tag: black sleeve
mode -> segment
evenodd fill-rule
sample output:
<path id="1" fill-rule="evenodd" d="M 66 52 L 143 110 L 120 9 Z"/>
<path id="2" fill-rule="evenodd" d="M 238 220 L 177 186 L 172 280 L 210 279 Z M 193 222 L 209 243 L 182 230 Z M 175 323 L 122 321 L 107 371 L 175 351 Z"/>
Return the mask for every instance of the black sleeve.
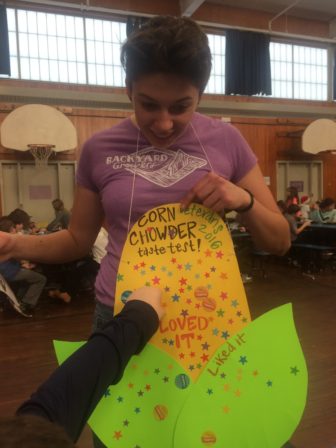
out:
<path id="1" fill-rule="evenodd" d="M 37 390 L 28 400 L 19 407 L 16 414 L 32 414 L 41 416 L 64 427 L 73 441 L 77 440 L 86 422 L 109 385 L 118 383 L 131 356 L 140 352 L 146 343 L 157 330 L 159 321 L 156 313 L 151 306 L 141 301 L 135 300 L 127 303 L 121 312 L 116 316 L 101 330 L 94 333 L 86 344 L 79 349 L 60 366 L 54 372 Z"/>

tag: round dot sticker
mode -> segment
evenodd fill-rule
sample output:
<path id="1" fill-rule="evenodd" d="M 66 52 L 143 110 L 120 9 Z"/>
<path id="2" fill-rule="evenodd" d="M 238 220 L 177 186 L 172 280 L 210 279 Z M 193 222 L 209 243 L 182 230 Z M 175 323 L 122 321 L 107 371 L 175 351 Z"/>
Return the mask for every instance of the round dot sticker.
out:
<path id="1" fill-rule="evenodd" d="M 207 431 L 203 433 L 201 437 L 201 442 L 206 446 L 214 446 L 216 443 L 216 435 L 211 431 Z"/>
<path id="2" fill-rule="evenodd" d="M 154 418 L 159 421 L 165 420 L 168 415 L 168 410 L 166 406 L 162 405 L 158 404 L 160 405 L 156 405 L 153 410 Z"/>
<path id="3" fill-rule="evenodd" d="M 175 384 L 177 388 L 181 389 L 185 389 L 189 386 L 190 382 L 190 379 L 188 375 L 184 374 L 180 374 L 176 376 L 175 380 Z"/>
<path id="4" fill-rule="evenodd" d="M 132 293 L 132 291 L 128 290 L 124 291 L 123 292 L 121 295 L 121 300 L 123 304 L 124 302 L 124 305 L 127 301 L 127 300 Z"/>

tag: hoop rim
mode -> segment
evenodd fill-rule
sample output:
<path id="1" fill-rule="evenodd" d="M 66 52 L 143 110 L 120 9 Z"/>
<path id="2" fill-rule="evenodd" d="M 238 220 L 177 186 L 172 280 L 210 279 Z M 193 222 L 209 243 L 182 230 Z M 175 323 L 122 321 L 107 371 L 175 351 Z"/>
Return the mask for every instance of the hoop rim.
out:
<path id="1" fill-rule="evenodd" d="M 27 144 L 27 146 L 29 149 L 36 148 L 46 148 L 50 149 L 55 148 L 56 145 L 48 144 L 37 143 L 35 144 Z"/>

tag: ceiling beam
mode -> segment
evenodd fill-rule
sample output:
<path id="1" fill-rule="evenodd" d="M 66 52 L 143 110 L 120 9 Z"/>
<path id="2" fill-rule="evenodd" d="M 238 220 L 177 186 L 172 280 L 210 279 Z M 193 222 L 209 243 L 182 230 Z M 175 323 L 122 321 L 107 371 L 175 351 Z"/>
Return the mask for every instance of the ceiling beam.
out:
<path id="1" fill-rule="evenodd" d="M 180 0 L 180 6 L 181 16 L 185 16 L 189 17 L 203 4 L 205 0 Z"/>

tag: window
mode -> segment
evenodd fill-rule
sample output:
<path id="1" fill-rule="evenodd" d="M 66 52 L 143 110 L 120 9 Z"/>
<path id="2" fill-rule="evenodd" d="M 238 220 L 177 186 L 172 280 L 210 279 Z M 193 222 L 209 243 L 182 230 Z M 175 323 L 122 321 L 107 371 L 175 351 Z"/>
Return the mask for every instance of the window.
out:
<path id="1" fill-rule="evenodd" d="M 225 94 L 225 36 L 222 35 L 208 34 L 209 45 L 212 55 L 212 69 L 208 83 L 204 93 L 219 94 Z"/>
<path id="2" fill-rule="evenodd" d="M 45 81 L 116 86 L 124 86 L 123 70 L 120 63 L 120 44 L 126 37 L 126 23 L 92 19 L 84 19 L 80 17 L 23 10 L 7 9 L 10 50 L 11 69 L 12 77 L 16 78 Z"/>
<path id="3" fill-rule="evenodd" d="M 13 78 L 58 82 L 121 87 L 125 86 L 123 69 L 120 62 L 120 46 L 126 38 L 126 23 L 121 21 L 103 20 L 66 15 L 29 11 L 21 9 L 7 8 L 11 71 Z M 270 46 L 272 86 L 272 97 L 328 101 L 328 49 L 297 44 L 272 41 Z M 224 35 L 208 33 L 210 50 L 212 54 L 212 70 L 204 93 L 213 94 L 225 94 L 225 48 L 226 40 Z"/>
<path id="4" fill-rule="evenodd" d="M 271 42 L 270 47 L 271 65 L 272 87 L 273 97 L 312 100 L 319 100 L 326 101 L 328 98 L 328 49 L 311 47 L 287 43 Z"/>

